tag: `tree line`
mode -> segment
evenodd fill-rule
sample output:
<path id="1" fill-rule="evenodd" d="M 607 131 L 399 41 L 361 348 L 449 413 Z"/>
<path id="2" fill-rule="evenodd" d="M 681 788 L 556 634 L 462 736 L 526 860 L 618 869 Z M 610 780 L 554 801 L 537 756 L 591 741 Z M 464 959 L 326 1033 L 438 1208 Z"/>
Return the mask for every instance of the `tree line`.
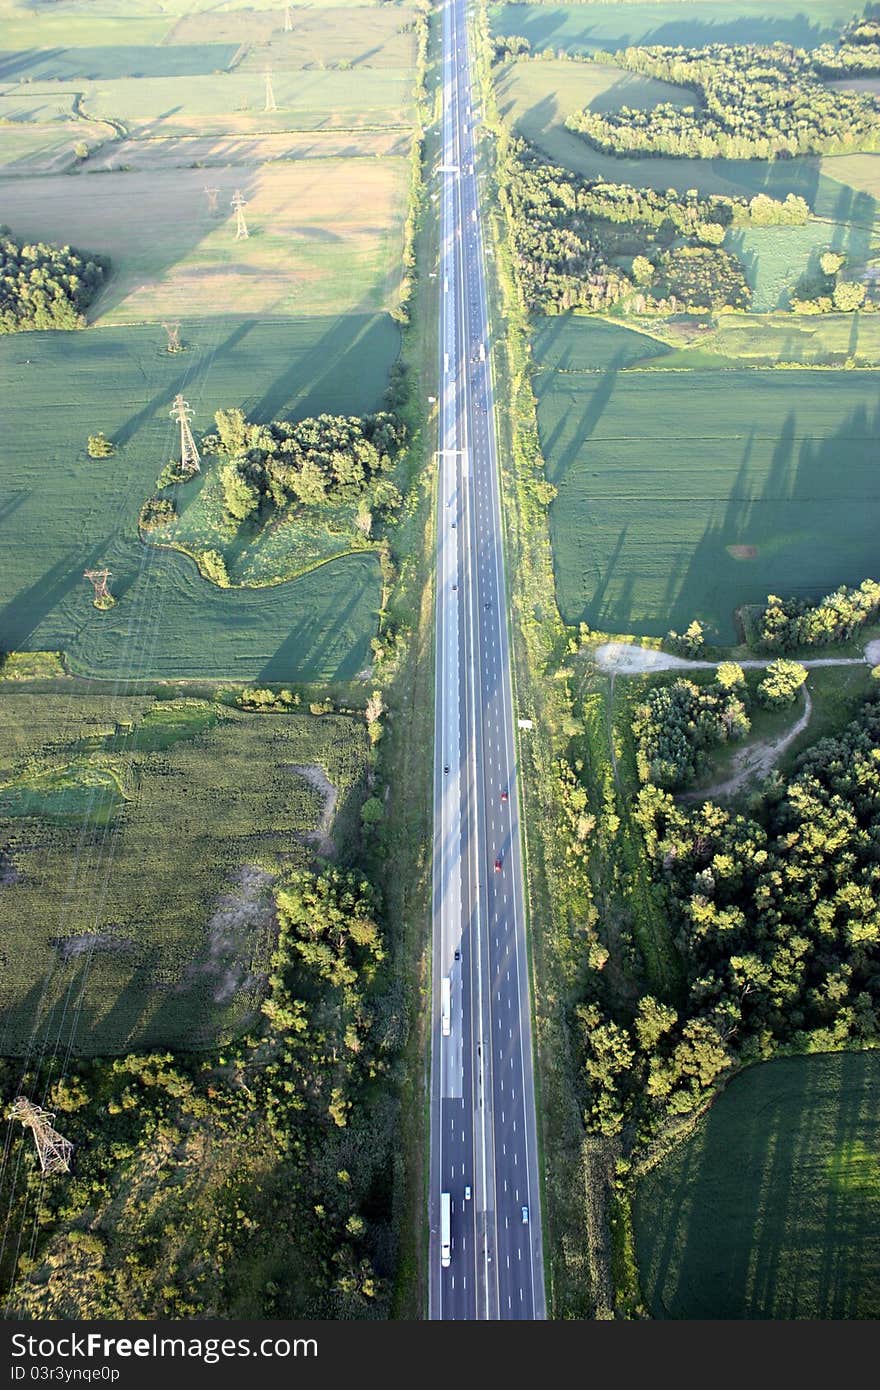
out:
<path id="1" fill-rule="evenodd" d="M 876 100 L 869 94 L 834 90 L 819 78 L 807 53 L 778 42 L 771 45 L 709 45 L 698 50 L 681 47 L 630 47 L 612 54 L 593 54 L 593 59 L 693 90 L 701 105 L 677 106 L 665 101 L 649 111 L 624 107 L 617 112 L 600 113 L 587 108 L 571 114 L 565 124 L 604 152 L 629 156 L 662 155 L 683 158 L 773 159 L 808 154 L 832 154 L 880 150 L 880 122 Z"/>
<path id="2" fill-rule="evenodd" d="M 857 587 L 842 586 L 817 601 L 794 597 L 785 599 L 769 594 L 766 605 L 756 614 L 754 643 L 760 650 L 789 652 L 801 647 L 821 646 L 848 641 L 864 626 L 875 621 L 880 615 L 880 583 L 868 577 Z"/>
<path id="3" fill-rule="evenodd" d="M 69 246 L 57 247 L 44 243 L 20 243 L 13 239 L 8 227 L 0 227 L 0 334 L 29 330 L 76 329 L 85 327 L 85 310 L 103 287 L 110 268 L 108 258 L 79 251 Z"/>

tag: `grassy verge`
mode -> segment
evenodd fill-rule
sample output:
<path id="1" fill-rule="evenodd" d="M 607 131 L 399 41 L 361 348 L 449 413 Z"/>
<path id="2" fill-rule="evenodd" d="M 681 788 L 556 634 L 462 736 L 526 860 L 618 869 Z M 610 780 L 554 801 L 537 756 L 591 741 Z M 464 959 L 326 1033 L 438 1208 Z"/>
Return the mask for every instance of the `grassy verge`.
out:
<path id="1" fill-rule="evenodd" d="M 437 378 L 437 320 L 436 283 L 424 270 L 437 262 L 438 222 L 423 182 L 437 155 L 438 135 L 431 109 L 438 78 L 440 49 L 438 16 L 426 14 L 420 41 L 418 92 L 418 132 L 413 154 L 410 217 L 407 223 L 405 263 L 409 291 L 402 354 L 409 381 L 408 399 L 402 411 L 410 432 L 410 487 L 392 546 L 397 575 L 384 615 L 377 647 L 376 677 L 384 685 L 389 711 L 376 771 L 388 784 L 385 819 L 375 845 L 374 868 L 381 881 L 396 942 L 402 1011 L 407 1023 L 400 1075 L 400 1125 L 394 1169 L 394 1198 L 397 1263 L 391 1315 L 398 1319 L 423 1318 L 427 1307 L 427 1059 L 430 986 L 430 901 L 432 810 L 431 789 L 434 686 L 433 609 L 434 529 L 434 412 L 427 403 Z"/>

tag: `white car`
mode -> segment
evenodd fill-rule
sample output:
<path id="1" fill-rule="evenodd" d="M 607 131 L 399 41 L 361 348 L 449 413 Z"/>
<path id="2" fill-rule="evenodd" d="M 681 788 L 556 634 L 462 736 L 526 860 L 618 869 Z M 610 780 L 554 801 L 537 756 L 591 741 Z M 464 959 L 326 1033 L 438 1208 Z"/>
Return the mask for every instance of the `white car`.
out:
<path id="1" fill-rule="evenodd" d="M 529 1211 L 527 1206 L 521 1206 L 521 1218 L 523 1224 L 528 1224 L 529 1218 Z"/>
<path id="2" fill-rule="evenodd" d="M 471 1186 L 465 1186 L 464 1193 L 464 1197 L 466 1201 L 471 1200 Z"/>

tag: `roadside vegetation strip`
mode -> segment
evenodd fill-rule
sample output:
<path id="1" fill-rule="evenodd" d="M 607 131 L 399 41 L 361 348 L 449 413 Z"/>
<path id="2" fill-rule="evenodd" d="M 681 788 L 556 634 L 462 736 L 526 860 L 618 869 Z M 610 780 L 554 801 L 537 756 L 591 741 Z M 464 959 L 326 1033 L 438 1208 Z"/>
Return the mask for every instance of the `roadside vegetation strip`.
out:
<path id="1" fill-rule="evenodd" d="M 865 1319 L 880 1316 L 880 1168 L 878 1164 L 880 1096 L 880 1053 L 846 1053 L 783 1058 L 750 1069 L 734 1079 L 697 1126 L 696 1131 L 639 1182 L 635 1204 L 635 1230 L 643 1290 L 649 1310 L 657 1318 Z"/>
<path id="2" fill-rule="evenodd" d="M 214 920 L 218 904 L 254 866 L 270 877 L 284 865 L 307 865 L 316 851 L 309 838 L 321 821 L 325 801 L 298 769 L 305 765 L 321 765 L 336 791 L 338 808 L 331 833 L 348 857 L 357 843 L 367 745 L 364 723 L 349 717 L 301 713 L 249 714 L 208 702 L 153 702 L 150 697 L 78 696 L 72 711 L 65 696 L 31 695 L 23 688 L 0 696 L 0 726 L 9 761 L 0 793 L 0 823 L 3 827 L 3 898 L 9 965 L 3 987 L 3 1054 L 19 1054 L 31 1028 L 30 1003 L 50 961 L 56 964 L 43 1009 L 46 1023 L 88 954 L 91 958 L 83 1016 L 73 1050 L 89 1054 L 115 1052 L 135 1041 L 152 1047 L 205 1045 L 246 1025 L 258 1007 L 272 937 L 262 895 L 242 894 L 238 925 Z M 100 879 L 103 826 L 116 818 L 118 833 L 108 891 L 96 906 L 90 863 Z M 67 725 L 63 747 L 54 736 L 62 713 Z M 71 848 L 79 855 L 77 873 L 70 877 Z M 173 1010 L 166 1007 L 170 987 L 177 1001 Z"/>

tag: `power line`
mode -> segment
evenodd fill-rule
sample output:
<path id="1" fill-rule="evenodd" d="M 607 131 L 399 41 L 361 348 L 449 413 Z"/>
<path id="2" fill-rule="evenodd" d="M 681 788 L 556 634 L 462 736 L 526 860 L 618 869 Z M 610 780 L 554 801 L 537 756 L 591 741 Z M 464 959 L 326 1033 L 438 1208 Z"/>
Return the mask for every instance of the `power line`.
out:
<path id="1" fill-rule="evenodd" d="M 284 32 L 291 32 L 293 28 L 291 12 L 289 5 L 285 10 L 284 25 Z"/>
<path id="2" fill-rule="evenodd" d="M 101 569 L 89 569 L 85 571 L 83 577 L 91 582 L 94 587 L 94 605 L 98 608 L 106 608 L 115 605 L 115 600 L 109 589 L 109 581 L 112 573 L 106 568 Z"/>
<path id="3" fill-rule="evenodd" d="M 237 217 L 236 240 L 249 238 L 249 233 L 244 214 L 244 209 L 246 202 L 240 190 L 236 190 L 231 203 L 236 212 Z"/>
<path id="4" fill-rule="evenodd" d="M 205 186 L 204 191 L 208 198 L 208 209 L 209 215 L 218 213 L 218 196 L 220 191 L 220 187 L 213 187 Z"/>
<path id="5" fill-rule="evenodd" d="M 69 1172 L 73 1146 L 71 1142 L 63 1138 L 51 1125 L 56 1116 L 25 1098 L 19 1095 L 13 1103 L 10 1112 L 10 1118 L 19 1120 L 25 1128 L 31 1128 L 43 1173 Z"/>
<path id="6" fill-rule="evenodd" d="M 271 70 L 267 68 L 265 72 L 265 112 L 274 112 L 278 109 L 274 94 Z"/>
<path id="7" fill-rule="evenodd" d="M 192 409 L 184 399 L 182 394 L 178 394 L 175 398 L 173 407 L 169 415 L 178 421 L 180 428 L 180 462 L 182 471 L 193 474 L 200 471 L 200 457 L 194 440 L 189 422 L 189 418 L 193 413 Z"/>
<path id="8" fill-rule="evenodd" d="M 165 328 L 168 339 L 166 350 L 170 353 L 176 353 L 182 351 L 182 347 L 179 336 L 180 322 L 171 323 L 163 322 L 162 326 Z"/>

